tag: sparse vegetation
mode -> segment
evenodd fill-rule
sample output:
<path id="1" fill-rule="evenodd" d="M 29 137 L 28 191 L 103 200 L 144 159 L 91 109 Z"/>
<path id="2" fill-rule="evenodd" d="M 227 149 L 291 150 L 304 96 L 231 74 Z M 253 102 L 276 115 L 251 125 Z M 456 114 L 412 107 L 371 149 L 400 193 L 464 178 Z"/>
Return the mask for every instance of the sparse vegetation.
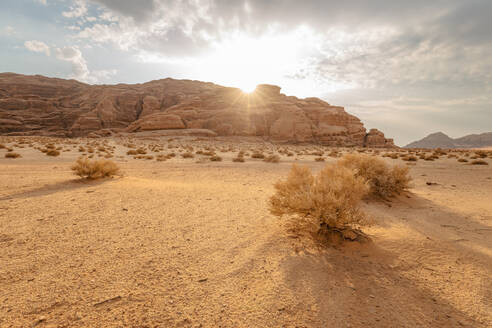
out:
<path id="1" fill-rule="evenodd" d="M 279 163 L 280 161 L 280 157 L 278 155 L 274 154 L 270 155 L 269 155 L 264 158 L 264 161 L 270 163 Z"/>
<path id="2" fill-rule="evenodd" d="M 5 154 L 5 158 L 9 158 L 13 159 L 17 158 L 22 157 L 20 154 L 13 152 L 8 152 Z"/>
<path id="3" fill-rule="evenodd" d="M 117 164 L 109 160 L 102 159 L 100 160 L 90 160 L 86 158 L 79 158 L 76 162 L 71 168 L 74 173 L 79 176 L 83 178 L 90 179 L 97 179 L 107 177 L 111 177 L 115 175 L 119 174 L 120 170 Z"/>
<path id="4" fill-rule="evenodd" d="M 318 174 L 314 176 L 309 168 L 294 165 L 291 170 L 286 180 L 277 182 L 274 187 L 276 192 L 270 199 L 270 212 L 276 216 L 295 215 L 300 220 L 313 220 L 316 225 L 331 228 L 355 227 L 365 224 L 365 215 L 359 210 L 358 205 L 363 196 L 367 194 L 369 190 L 368 184 L 362 176 L 355 176 L 354 171 L 339 164 L 329 164 Z"/>
<path id="5" fill-rule="evenodd" d="M 60 152 L 58 150 L 52 149 L 48 149 L 46 153 L 47 156 L 51 156 L 55 157 L 60 155 Z"/>
<path id="6" fill-rule="evenodd" d="M 482 160 L 475 160 L 470 163 L 473 165 L 488 165 L 488 163 L 486 161 Z"/>
<path id="7" fill-rule="evenodd" d="M 262 159 L 266 158 L 265 157 L 265 155 L 263 153 L 256 151 L 252 153 L 251 158 Z"/>
<path id="8" fill-rule="evenodd" d="M 366 155 L 354 154 L 348 154 L 338 161 L 341 166 L 354 170 L 356 176 L 361 177 L 366 180 L 370 188 L 371 194 L 382 197 L 389 197 L 400 193 L 409 187 L 409 183 L 411 180 L 408 167 L 396 166 L 387 165 L 382 159 L 375 157 Z"/>

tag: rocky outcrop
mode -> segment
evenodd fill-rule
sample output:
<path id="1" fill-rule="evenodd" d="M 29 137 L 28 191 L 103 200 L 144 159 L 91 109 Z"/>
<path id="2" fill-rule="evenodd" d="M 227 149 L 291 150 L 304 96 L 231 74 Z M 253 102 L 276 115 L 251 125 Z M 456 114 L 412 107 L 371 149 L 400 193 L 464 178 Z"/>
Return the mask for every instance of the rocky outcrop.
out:
<path id="1" fill-rule="evenodd" d="M 367 133 L 359 118 L 349 114 L 341 107 L 333 106 L 318 98 L 299 99 L 282 94 L 280 87 L 271 85 L 259 85 L 253 93 L 245 94 L 241 90 L 198 81 L 166 79 L 133 85 L 88 85 L 76 81 L 5 73 L 0 75 L 0 134 L 25 135 L 29 134 L 72 137 L 85 136 L 104 136 L 116 131 L 137 132 L 163 130 L 175 131 L 191 129 L 202 131 L 210 131 L 210 135 L 229 136 L 260 136 L 276 142 L 309 143 L 319 143 L 332 146 L 350 146 L 393 147 L 393 141 L 374 128 Z"/>

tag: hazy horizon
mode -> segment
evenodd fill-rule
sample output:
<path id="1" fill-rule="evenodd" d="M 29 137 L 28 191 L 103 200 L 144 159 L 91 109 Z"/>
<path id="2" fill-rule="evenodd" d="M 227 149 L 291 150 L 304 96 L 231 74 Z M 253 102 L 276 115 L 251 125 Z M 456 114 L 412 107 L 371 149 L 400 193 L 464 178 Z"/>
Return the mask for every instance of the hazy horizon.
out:
<path id="1" fill-rule="evenodd" d="M 332 104 L 342 106 L 363 121 L 367 129 L 378 128 L 402 146 L 440 130 L 453 138 L 491 131 L 492 87 L 492 23 L 488 17 L 492 9 L 492 2 L 484 0 L 458 1 L 381 1 L 340 3 L 333 1 L 226 1 L 222 0 L 190 1 L 146 0 L 142 1 L 86 0 L 21 0 L 0 3 L 0 71 L 74 79 L 91 84 L 140 83 L 167 77 L 198 80 L 250 90 L 260 83 L 280 85 L 283 93 L 300 97 L 319 97 Z"/>

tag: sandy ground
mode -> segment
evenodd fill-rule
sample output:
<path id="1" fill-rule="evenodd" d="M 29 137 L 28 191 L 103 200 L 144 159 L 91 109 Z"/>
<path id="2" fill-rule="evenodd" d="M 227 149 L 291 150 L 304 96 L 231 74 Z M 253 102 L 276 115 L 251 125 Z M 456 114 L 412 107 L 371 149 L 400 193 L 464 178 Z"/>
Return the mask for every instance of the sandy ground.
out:
<path id="1" fill-rule="evenodd" d="M 492 166 L 474 166 L 443 158 L 433 162 L 419 161 L 412 166 L 413 186 L 409 193 L 387 202 L 365 201 L 363 207 L 374 220 L 374 225 L 364 230 L 372 237 L 372 243 L 354 243 L 321 247 L 289 232 L 287 221 L 274 217 L 268 212 L 267 201 L 273 192 L 273 183 L 286 175 L 294 159 L 284 157 L 279 165 L 248 159 L 246 163 L 232 163 L 227 153 L 222 162 L 195 163 L 196 159 L 174 159 L 164 162 L 116 158 L 124 173 L 124 177 L 92 182 L 81 182 L 72 175 L 70 166 L 78 155 L 74 150 L 53 158 L 28 148 L 16 150 L 24 157 L 16 159 L 4 159 L 5 149 L 0 149 L 0 327 L 492 327 Z M 324 164 L 313 161 L 314 156 L 304 156 L 297 161 L 318 171 Z"/>

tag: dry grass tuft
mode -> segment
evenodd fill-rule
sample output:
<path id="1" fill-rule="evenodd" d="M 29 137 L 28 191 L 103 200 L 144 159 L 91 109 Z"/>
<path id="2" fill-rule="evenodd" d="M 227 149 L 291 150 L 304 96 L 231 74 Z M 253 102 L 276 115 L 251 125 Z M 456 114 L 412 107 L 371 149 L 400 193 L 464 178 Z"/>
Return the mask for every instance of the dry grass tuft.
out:
<path id="1" fill-rule="evenodd" d="M 251 156 L 251 158 L 262 159 L 266 158 L 265 157 L 265 156 L 262 152 L 256 151 L 254 151 Z"/>
<path id="2" fill-rule="evenodd" d="M 408 188 L 411 180 L 408 167 L 396 166 L 390 166 L 383 160 L 379 158 L 367 155 L 353 154 L 348 154 L 339 160 L 339 164 L 344 167 L 354 170 L 356 176 L 361 177 L 367 181 L 369 185 L 371 194 L 382 197 L 389 197 L 399 193 Z"/>
<path id="3" fill-rule="evenodd" d="M 488 165 L 488 163 L 486 161 L 482 160 L 475 160 L 471 162 L 471 165 Z"/>
<path id="4" fill-rule="evenodd" d="M 107 177 L 111 177 L 115 175 L 120 173 L 120 170 L 116 163 L 109 160 L 103 160 L 105 159 L 97 160 L 90 160 L 86 158 L 79 158 L 76 162 L 71 168 L 74 173 L 79 176 L 83 178 L 90 179 L 97 179 Z"/>
<path id="5" fill-rule="evenodd" d="M 269 155 L 265 157 L 263 161 L 270 163 L 279 163 L 280 161 L 280 157 L 278 155 L 274 154 L 270 155 Z"/>
<path id="6" fill-rule="evenodd" d="M 358 207 L 359 201 L 368 193 L 369 188 L 363 177 L 355 176 L 354 171 L 337 164 L 329 164 L 315 177 L 309 168 L 293 166 L 286 180 L 277 182 L 274 187 L 276 192 L 270 199 L 270 212 L 275 216 L 296 215 L 300 223 L 305 219 L 320 227 L 324 226 L 332 228 L 356 227 L 365 224 L 365 217 Z"/>
<path id="7" fill-rule="evenodd" d="M 22 157 L 20 154 L 13 152 L 8 152 L 5 154 L 5 158 L 10 158 L 12 159 Z"/>
<path id="8" fill-rule="evenodd" d="M 48 152 L 47 150 L 46 155 L 55 157 L 60 155 L 60 152 L 58 150 L 52 149 L 48 149 Z"/>

